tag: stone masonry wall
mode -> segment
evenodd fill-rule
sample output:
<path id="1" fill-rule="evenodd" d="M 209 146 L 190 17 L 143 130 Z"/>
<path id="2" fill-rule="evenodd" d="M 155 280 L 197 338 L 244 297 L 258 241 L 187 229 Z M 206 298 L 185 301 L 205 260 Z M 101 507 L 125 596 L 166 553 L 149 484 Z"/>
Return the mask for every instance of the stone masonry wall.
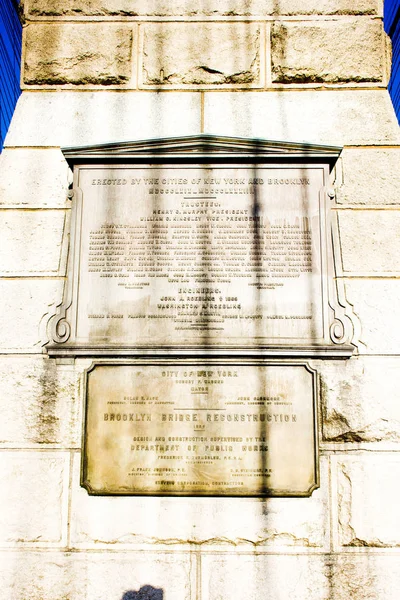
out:
<path id="1" fill-rule="evenodd" d="M 67 0 L 24 0 L 22 92 L 0 160 L 0 392 L 0 600 L 131 600 L 142 585 L 162 589 L 164 600 L 398 600 L 400 586 L 400 515 L 398 504 L 400 469 L 400 267 L 399 130 L 386 88 L 390 66 L 390 45 L 383 31 L 381 0 Z M 273 498 L 265 499 L 126 497 L 90 497 L 79 485 L 83 393 L 82 373 L 91 361 L 79 359 L 74 362 L 50 359 L 42 353 L 47 318 L 53 306 L 61 301 L 67 259 L 70 207 L 68 188 L 71 176 L 59 147 L 204 133 L 345 146 L 333 176 L 343 261 L 338 267 L 348 298 L 361 322 L 359 354 L 347 361 L 310 361 L 320 374 L 320 431 L 321 487 L 308 499 Z"/>

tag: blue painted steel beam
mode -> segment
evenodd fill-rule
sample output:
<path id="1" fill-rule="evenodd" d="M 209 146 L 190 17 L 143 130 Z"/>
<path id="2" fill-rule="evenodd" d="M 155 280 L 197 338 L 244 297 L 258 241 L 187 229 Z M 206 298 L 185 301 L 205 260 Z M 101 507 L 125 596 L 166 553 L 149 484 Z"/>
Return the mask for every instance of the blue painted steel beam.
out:
<path id="1" fill-rule="evenodd" d="M 14 110 L 17 101 L 20 94 L 20 68 L 22 36 L 22 26 L 19 19 L 18 12 L 18 4 L 17 0 L 0 0 L 0 153 L 3 147 L 4 141 Z"/>
<path id="2" fill-rule="evenodd" d="M 385 30 L 391 38 L 392 42 L 392 67 L 391 76 L 388 88 L 397 117 L 400 123 L 400 0 L 385 0 L 384 5 L 384 24 Z"/>

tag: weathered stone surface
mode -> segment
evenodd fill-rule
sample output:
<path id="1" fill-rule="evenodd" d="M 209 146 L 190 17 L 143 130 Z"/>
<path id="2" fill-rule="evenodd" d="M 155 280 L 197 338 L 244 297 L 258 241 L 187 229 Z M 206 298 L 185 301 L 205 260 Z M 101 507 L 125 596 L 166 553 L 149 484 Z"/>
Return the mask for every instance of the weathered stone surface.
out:
<path id="1" fill-rule="evenodd" d="M 45 327 L 52 305 L 62 301 L 63 280 L 31 280 L 27 279 L 0 280 L 0 329 L 2 333 L 0 337 L 0 347 L 3 352 L 19 352 L 41 353 L 44 341 Z"/>
<path id="2" fill-rule="evenodd" d="M 76 454 L 73 477 L 71 545 L 78 548 L 90 548 L 107 545 L 128 547 L 133 544 L 164 544 L 177 546 L 192 543 L 206 547 L 221 546 L 227 549 L 241 546 L 245 549 L 269 547 L 281 552 L 289 547 L 329 549 L 328 494 L 328 467 L 326 459 L 321 460 L 321 488 L 313 492 L 312 498 L 272 498 L 263 500 L 246 498 L 181 498 L 151 497 L 107 497 L 89 496 L 85 490 L 79 487 L 80 457 Z M 159 518 L 149 518 L 150 514 L 159 515 Z"/>
<path id="3" fill-rule="evenodd" d="M 371 14 L 381 14 L 382 10 L 379 0 L 358 0 L 354 2 L 350 0 L 322 0 L 318 2 L 306 0 L 274 0 L 274 10 L 283 15 L 310 14 L 350 14 L 354 15 Z"/>
<path id="4" fill-rule="evenodd" d="M 46 0 L 29 0 L 25 2 L 27 14 L 34 16 L 50 16 L 69 15 L 73 16 L 90 15 L 169 16 L 251 16 L 313 14 L 380 14 L 377 0 L 321 0 L 320 2 L 307 0 L 220 0 L 217 5 L 213 0 L 203 0 L 198 6 L 190 0 L 138 0 L 133 3 L 129 0 L 82 0 L 78 3 L 74 0 L 54 0 L 50 3 Z"/>
<path id="5" fill-rule="evenodd" d="M 400 248 L 400 211 L 388 210 L 346 210 L 339 212 L 338 216 L 342 251 L 343 268 L 344 272 L 351 272 L 359 274 L 400 272 L 400 267 L 398 259 Z"/>
<path id="6" fill-rule="evenodd" d="M 329 579 L 330 594 L 328 598 L 334 600 L 397 600 L 400 583 L 399 557 L 398 552 L 394 555 L 377 555 L 370 552 L 361 554 L 349 554 L 327 557 L 325 562 L 326 568 L 326 574 Z"/>
<path id="7" fill-rule="evenodd" d="M 84 145 L 117 141 L 125 141 L 170 136 L 192 135 L 200 132 L 200 95 L 196 93 L 182 92 L 149 95 L 142 92 L 131 92 L 121 93 L 109 91 L 107 94 L 90 92 L 54 92 L 33 93 L 23 93 L 18 102 L 6 141 L 7 146 L 63 146 Z"/>
<path id="8" fill-rule="evenodd" d="M 39 446 L 80 447 L 80 415 L 79 376 L 74 367 L 67 365 L 57 365 L 54 360 L 50 360 L 44 357 L 10 357 L 3 357 L 0 366 L 0 378 L 2 394 L 0 396 L 0 411 L 2 415 L 0 422 L 0 447 L 25 448 Z"/>
<path id="9" fill-rule="evenodd" d="M 400 280 L 381 280 L 361 279 L 359 280 L 346 280 L 345 286 L 347 299 L 354 306 L 354 311 L 361 321 L 361 341 L 359 348 L 360 354 L 398 354 L 399 342 L 398 332 L 400 325 L 400 304 L 397 300 L 400 296 Z"/>
<path id="10" fill-rule="evenodd" d="M 276 23 L 272 26 L 271 37 L 272 69 L 272 80 L 276 83 L 313 83 L 324 82 L 328 83 L 382 81 L 384 76 L 383 33 L 382 22 L 363 18 L 342 22 L 337 21 L 292 23 Z"/>
<path id="11" fill-rule="evenodd" d="M 396 500 L 399 491 L 400 459 L 397 453 L 386 453 L 372 456 L 337 457 L 338 499 L 338 520 L 339 524 L 338 539 L 339 545 L 347 548 L 370 547 L 375 548 L 400 547 L 400 514 Z"/>
<path id="12" fill-rule="evenodd" d="M 148 85 L 166 86 L 197 85 L 222 85 L 260 84 L 260 29 L 258 25 L 241 23 L 237 24 L 204 24 L 196 23 L 160 24 L 144 25 L 143 54 L 143 84 Z"/>
<path id="13" fill-rule="evenodd" d="M 400 189 L 400 148 L 385 149 L 344 149 L 342 153 L 341 164 L 338 169 L 338 178 L 336 185 L 337 202 L 358 205 L 399 205 L 400 201 L 398 190 Z"/>
<path id="14" fill-rule="evenodd" d="M 65 453 L 9 452 L 2 451 L 0 465 L 0 485 L 2 491 L 0 497 L 0 543 L 4 545 L 26 542 L 61 544 L 66 526 L 66 520 L 69 455 Z"/>
<path id="15" fill-rule="evenodd" d="M 202 562 L 201 586 L 204 600 L 213 600 L 233 597 L 237 600 L 273 600 L 277 599 L 292 600 L 324 600 L 328 598 L 328 581 L 325 577 L 323 558 L 318 556 L 304 556 L 242 555 L 233 553 L 222 555 L 202 555 Z"/>
<path id="16" fill-rule="evenodd" d="M 66 225 L 66 220 L 70 216 L 63 210 L 30 211 L 22 210 L 0 210 L 0 238 L 2 242 L 0 246 L 0 275 L 4 276 L 17 275 L 64 275 L 67 249 L 62 243 Z"/>
<path id="17" fill-rule="evenodd" d="M 400 368 L 400 359 L 392 357 L 357 357 L 345 362 L 333 362 L 325 361 L 318 365 L 321 381 L 321 398 L 323 417 L 322 421 L 323 439 L 327 441 L 338 442 L 361 442 L 400 441 L 400 390 L 397 379 Z"/>
<path id="18" fill-rule="evenodd" d="M 4 149 L 0 155 L 0 208 L 42 208 L 58 208 L 67 206 L 67 200 L 68 186 L 70 182 L 70 174 L 67 163 L 59 150 L 11 149 Z"/>
<path id="19" fill-rule="evenodd" d="M 373 144 L 400 143 L 400 132 L 389 95 L 386 90 L 330 90 L 326 91 L 288 91 L 265 94 L 249 91 L 245 94 L 222 92 L 205 93 L 205 131 L 212 134 L 231 135 L 279 140 L 300 141 L 334 145 Z"/>
<path id="20" fill-rule="evenodd" d="M 29 85 L 56 84 L 97 84 L 104 85 L 125 84 L 131 77 L 131 70 L 132 28 L 128 26 L 95 23 L 97 24 L 56 24 L 52 25 L 44 24 L 29 25 L 26 30 L 25 47 L 24 82 Z"/>
<path id="21" fill-rule="evenodd" d="M 323 557 L 288 556 L 284 557 L 266 556 L 224 555 L 202 557 L 202 590 L 204 600 L 223 599 L 228 594 L 240 600 L 275 600 L 302 599 L 319 600 L 397 600 L 400 581 L 398 555 L 357 555 L 332 556 L 327 555 Z"/>
<path id="22" fill-rule="evenodd" d="M 187 600 L 195 597 L 195 581 L 196 571 L 191 556 L 177 553 L 171 554 L 157 552 L 101 553 L 82 554 L 50 551 L 46 552 L 35 552 L 31 550 L 23 553 L 1 553 L 0 558 L 2 567 L 0 577 L 0 600 L 130 600 L 137 597 L 141 598 L 163 600 Z M 142 594 L 137 595 L 140 589 Z"/>

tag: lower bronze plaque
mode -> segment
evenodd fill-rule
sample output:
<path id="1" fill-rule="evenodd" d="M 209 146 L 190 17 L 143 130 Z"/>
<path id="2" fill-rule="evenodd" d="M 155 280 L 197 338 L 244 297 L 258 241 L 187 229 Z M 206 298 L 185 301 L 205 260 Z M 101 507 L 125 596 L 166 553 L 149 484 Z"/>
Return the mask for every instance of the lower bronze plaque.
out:
<path id="1" fill-rule="evenodd" d="M 306 364 L 274 364 L 258 361 L 236 363 L 232 361 L 184 361 L 160 362 L 96 363 L 86 373 L 86 406 L 82 484 L 91 494 L 261 496 L 309 496 L 318 485 L 318 475 L 316 419 L 316 373 Z"/>

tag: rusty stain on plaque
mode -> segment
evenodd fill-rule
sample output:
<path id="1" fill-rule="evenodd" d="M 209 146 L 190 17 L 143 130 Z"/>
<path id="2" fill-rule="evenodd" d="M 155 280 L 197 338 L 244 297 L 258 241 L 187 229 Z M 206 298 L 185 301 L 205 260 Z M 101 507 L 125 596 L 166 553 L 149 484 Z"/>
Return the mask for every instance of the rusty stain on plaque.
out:
<path id="1" fill-rule="evenodd" d="M 90 494 L 234 496 L 309 496 L 318 485 L 316 394 L 316 372 L 306 363 L 268 363 L 261 360 L 203 360 L 188 361 L 177 359 L 173 361 L 95 362 L 86 372 L 86 407 L 82 472 L 82 484 Z"/>

